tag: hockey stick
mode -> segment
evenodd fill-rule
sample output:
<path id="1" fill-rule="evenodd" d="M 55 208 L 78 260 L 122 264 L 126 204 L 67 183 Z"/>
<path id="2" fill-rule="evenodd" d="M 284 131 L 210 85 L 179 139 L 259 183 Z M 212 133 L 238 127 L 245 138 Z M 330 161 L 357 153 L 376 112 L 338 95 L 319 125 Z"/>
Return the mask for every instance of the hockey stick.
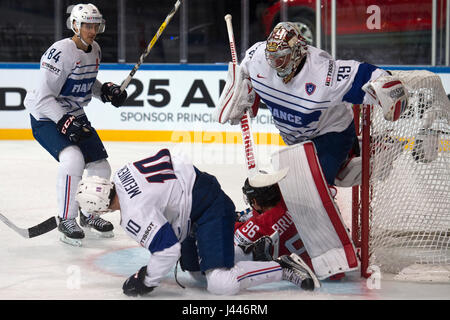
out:
<path id="1" fill-rule="evenodd" d="M 242 134 L 244 147 L 248 173 L 249 177 L 254 175 L 258 173 L 258 169 L 254 152 L 254 147 L 253 138 L 250 126 L 249 115 L 247 110 L 244 114 L 240 121 L 241 132 Z M 235 45 L 233 29 L 232 24 L 232 17 L 229 13 L 223 18 L 225 19 L 228 33 L 229 42 L 232 60 L 232 62 L 235 66 L 237 63 L 237 57 Z"/>
<path id="2" fill-rule="evenodd" d="M 274 231 L 270 236 L 271 240 L 272 240 L 273 248 L 273 254 L 272 254 L 274 259 L 278 257 L 279 257 L 279 250 L 280 238 L 279 233 L 278 231 Z"/>
<path id="3" fill-rule="evenodd" d="M 152 48 L 174 15 L 177 11 L 179 6 L 180 6 L 181 2 L 180 0 L 177 0 L 173 8 L 159 28 L 147 47 L 140 57 L 138 62 L 137 63 L 133 68 L 126 79 L 125 79 L 121 85 L 120 90 L 122 92 L 125 90 L 134 75 L 147 56 L 150 52 Z"/>
<path id="4" fill-rule="evenodd" d="M 25 238 L 32 238 L 46 233 L 56 228 L 58 224 L 57 223 L 56 217 L 52 217 L 40 223 L 35 226 L 28 228 L 22 228 L 18 227 L 13 223 L 6 217 L 0 213 L 0 220 L 2 221 L 9 227 Z"/>

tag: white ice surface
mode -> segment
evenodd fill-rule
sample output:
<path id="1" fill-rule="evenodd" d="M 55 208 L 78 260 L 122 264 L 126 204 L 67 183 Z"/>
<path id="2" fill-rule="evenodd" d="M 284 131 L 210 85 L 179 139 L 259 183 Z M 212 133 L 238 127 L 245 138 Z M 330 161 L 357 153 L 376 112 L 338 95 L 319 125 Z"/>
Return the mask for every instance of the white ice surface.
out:
<path id="1" fill-rule="evenodd" d="M 59 234 L 56 230 L 32 239 L 24 239 L 0 222 L 0 299 L 58 299 L 131 299 L 123 295 L 121 288 L 125 279 L 147 262 L 148 253 L 128 237 L 119 225 L 119 213 L 108 213 L 105 217 L 115 225 L 115 237 L 111 239 L 102 239 L 87 231 L 82 247 L 73 247 L 58 241 Z M 359 277 L 359 272 L 350 273 L 341 281 L 324 281 L 322 288 L 314 292 L 304 292 L 288 282 L 280 282 L 256 287 L 242 291 L 238 296 L 214 296 L 208 293 L 203 286 L 197 283 L 179 269 L 177 278 L 187 289 L 183 289 L 176 284 L 173 272 L 169 273 L 161 286 L 144 299 L 191 299 L 195 300 L 218 299 L 260 300 L 327 299 L 450 299 L 450 284 L 416 283 L 394 281 L 387 275 L 383 275 L 378 288 L 370 289 L 365 279 Z M 30 227 L 56 214 L 56 200 L 55 183 L 57 163 L 36 141 L 0 141 L 0 211 L 20 227 Z M 105 142 L 112 168 L 116 170 L 126 162 L 135 161 L 148 156 L 161 147 L 167 147 L 173 151 L 182 151 L 188 154 L 199 169 L 215 175 L 225 191 L 234 201 L 238 209 L 245 209 L 241 189 L 246 174 L 241 145 L 206 145 Z M 350 199 L 348 190 L 339 189 L 338 200 L 345 221 L 350 227 Z M 256 151 L 263 166 L 269 166 L 269 156 L 278 147 L 260 146 Z"/>

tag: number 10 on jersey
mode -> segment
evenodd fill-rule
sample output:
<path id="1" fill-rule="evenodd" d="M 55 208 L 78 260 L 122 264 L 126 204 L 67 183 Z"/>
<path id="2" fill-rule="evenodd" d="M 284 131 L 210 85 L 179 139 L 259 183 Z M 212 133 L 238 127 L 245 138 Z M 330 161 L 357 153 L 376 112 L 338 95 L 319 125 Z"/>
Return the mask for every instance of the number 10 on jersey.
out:
<path id="1" fill-rule="evenodd" d="M 173 168 L 169 150 L 167 149 L 161 149 L 157 154 L 153 156 L 133 163 L 140 173 L 146 176 L 146 180 L 150 183 L 163 183 L 168 180 L 176 179 Z"/>

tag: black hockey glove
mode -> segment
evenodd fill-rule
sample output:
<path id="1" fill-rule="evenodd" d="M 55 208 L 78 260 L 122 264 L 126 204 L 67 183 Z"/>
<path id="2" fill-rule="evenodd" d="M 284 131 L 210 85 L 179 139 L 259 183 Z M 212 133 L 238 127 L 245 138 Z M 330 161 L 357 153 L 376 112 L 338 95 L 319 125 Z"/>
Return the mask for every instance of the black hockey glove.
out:
<path id="1" fill-rule="evenodd" d="M 119 107 L 122 106 L 125 101 L 127 97 L 127 93 L 125 89 L 122 93 L 120 90 L 120 86 L 117 85 L 111 82 L 107 82 L 102 85 L 101 89 L 102 95 L 101 93 L 101 98 L 104 103 L 107 102 L 111 102 L 115 107 Z"/>
<path id="2" fill-rule="evenodd" d="M 246 245 L 239 245 L 245 254 L 252 253 L 253 261 L 272 261 L 273 259 L 271 252 L 273 252 L 273 242 L 271 238 L 267 236 L 263 236 L 254 242 Z"/>
<path id="3" fill-rule="evenodd" d="M 85 138 L 90 137 L 93 133 L 93 129 L 90 125 L 89 121 L 85 120 L 76 119 L 74 115 L 65 114 L 57 123 L 56 125 L 59 132 L 64 135 L 67 136 L 70 141 L 76 143 Z"/>
<path id="4" fill-rule="evenodd" d="M 156 287 L 148 287 L 144 284 L 144 280 L 146 275 L 147 266 L 143 266 L 140 270 L 126 280 L 123 285 L 123 293 L 128 296 L 133 296 L 135 297 L 140 295 L 144 295 L 149 293 Z"/>

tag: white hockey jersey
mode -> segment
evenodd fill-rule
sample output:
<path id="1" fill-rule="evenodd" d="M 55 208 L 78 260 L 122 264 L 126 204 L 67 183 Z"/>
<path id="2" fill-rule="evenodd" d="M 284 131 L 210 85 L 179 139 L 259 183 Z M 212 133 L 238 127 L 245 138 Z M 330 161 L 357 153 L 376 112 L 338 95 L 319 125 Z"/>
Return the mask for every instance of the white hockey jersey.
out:
<path id="1" fill-rule="evenodd" d="M 75 43 L 70 37 L 56 42 L 42 55 L 40 62 L 40 72 L 38 86 L 27 93 L 24 104 L 28 111 L 32 114 L 35 119 L 42 121 L 46 120 L 56 122 L 65 114 L 70 114 L 76 116 L 80 116 L 85 114 L 83 109 L 90 101 L 93 95 L 99 97 L 101 93 L 101 83 L 96 79 L 101 58 L 101 50 L 97 42 L 94 41 L 89 52 L 85 52 L 77 48 Z"/>
<path id="2" fill-rule="evenodd" d="M 369 81 L 387 72 L 372 65 L 351 60 L 335 60 L 326 52 L 315 47 L 309 46 L 306 61 L 300 72 L 288 83 L 284 84 L 281 77 L 277 75 L 276 70 L 270 67 L 265 58 L 265 42 L 258 42 L 248 49 L 244 58 L 240 65 L 247 71 L 250 76 L 253 87 L 270 110 L 272 114 L 274 122 L 286 144 L 291 145 L 304 141 L 329 132 L 340 132 L 346 129 L 353 120 L 353 114 L 351 110 L 351 104 L 364 104 L 365 94 L 361 89 L 363 85 Z"/>
<path id="3" fill-rule="evenodd" d="M 143 247 L 149 249 L 151 256 L 147 268 L 146 285 L 151 286 L 157 286 L 159 282 L 175 264 L 180 255 L 180 244 L 187 236 L 190 226 L 190 217 L 192 202 L 192 191 L 196 176 L 193 164 L 181 156 L 173 155 L 166 149 L 162 149 L 155 155 L 145 159 L 128 164 L 116 172 L 113 178 L 120 204 L 121 218 L 120 224 L 133 239 Z"/>

